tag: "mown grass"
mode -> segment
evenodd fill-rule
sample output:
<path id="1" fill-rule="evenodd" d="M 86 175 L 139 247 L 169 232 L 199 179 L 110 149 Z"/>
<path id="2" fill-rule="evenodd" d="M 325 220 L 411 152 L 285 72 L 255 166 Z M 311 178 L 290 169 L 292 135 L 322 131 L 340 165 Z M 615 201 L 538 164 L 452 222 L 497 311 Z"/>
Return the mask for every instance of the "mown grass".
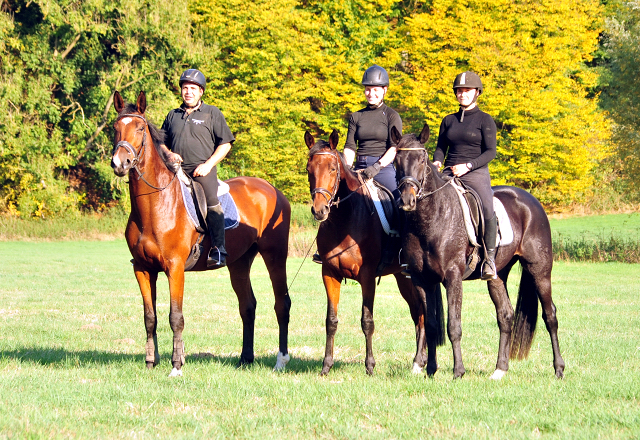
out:
<path id="1" fill-rule="evenodd" d="M 640 350 L 639 265 L 612 263 L 556 263 L 553 275 L 554 297 L 558 309 L 560 346 L 567 365 L 565 380 L 554 378 L 549 338 L 541 321 L 530 357 L 524 361 L 513 361 L 508 375 L 499 383 L 488 379 L 495 365 L 498 336 L 493 307 L 483 282 L 466 282 L 463 309 L 463 352 L 467 373 L 462 380 L 453 381 L 450 344 L 439 350 L 440 370 L 432 380 L 410 374 L 415 341 L 407 307 L 388 277 L 381 281 L 376 299 L 374 347 L 377 363 L 374 377 L 366 376 L 363 363 L 364 340 L 360 327 L 361 296 L 357 284 L 343 285 L 336 342 L 336 364 L 328 377 L 319 377 L 324 349 L 326 299 L 318 265 L 292 257 L 288 264 L 289 278 L 300 268 L 300 273 L 291 288 L 290 352 L 293 358 L 284 374 L 271 372 L 277 348 L 277 326 L 267 273 L 259 258 L 251 274 L 258 303 L 256 323 L 256 363 L 246 369 L 235 369 L 241 349 L 241 323 L 226 269 L 213 272 L 187 274 L 184 305 L 187 360 L 182 378 L 168 378 L 171 338 L 168 320 L 169 301 L 166 277 L 160 276 L 158 298 L 161 365 L 149 372 L 144 367 L 144 328 L 141 301 L 124 240 L 93 242 L 5 242 L 0 244 L 0 319 L 4 327 L 0 337 L 0 438 L 428 438 L 637 438 L 640 434 Z M 509 291 L 517 292 L 518 271 L 514 269 Z"/>

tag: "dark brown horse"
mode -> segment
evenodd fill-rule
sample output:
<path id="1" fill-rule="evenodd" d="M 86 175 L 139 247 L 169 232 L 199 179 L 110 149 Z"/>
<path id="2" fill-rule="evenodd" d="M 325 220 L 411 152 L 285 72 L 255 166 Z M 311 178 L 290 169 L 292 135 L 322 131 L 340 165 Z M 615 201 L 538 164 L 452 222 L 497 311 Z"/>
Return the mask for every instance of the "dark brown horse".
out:
<path id="1" fill-rule="evenodd" d="M 427 309 L 437 307 L 438 297 L 434 286 L 443 283 L 446 289 L 448 308 L 448 335 L 452 344 L 454 360 L 453 377 L 461 377 L 465 373 L 461 351 L 461 322 L 462 284 L 467 258 L 472 252 L 464 225 L 463 213 L 454 188 L 446 183 L 429 160 L 424 144 L 430 135 L 426 124 L 418 138 L 412 134 L 401 136 L 397 130 L 392 130 L 392 138 L 398 147 L 395 164 L 401 197 L 400 205 L 406 212 L 406 220 L 403 232 L 403 248 L 415 286 L 419 291 L 424 291 L 427 298 Z M 539 300 L 542 305 L 542 315 L 551 339 L 556 377 L 562 378 L 565 365 L 560 352 L 557 334 L 558 323 L 551 293 L 551 273 L 553 261 L 550 225 L 543 207 L 531 194 L 519 188 L 504 186 L 494 187 L 494 196 L 502 202 L 511 221 L 514 237 L 512 243 L 499 246 L 496 259 L 498 279 L 488 281 L 489 293 L 495 306 L 500 336 L 497 364 L 492 379 L 501 379 L 508 369 L 509 357 L 521 359 L 529 354 L 536 326 Z M 522 270 L 515 315 L 508 295 L 506 283 L 511 268 L 519 260 Z M 428 353 L 427 374 L 432 375 L 437 369 L 435 344 L 431 344 L 428 338 Z M 468 279 L 479 279 L 478 270 Z"/>
<path id="2" fill-rule="evenodd" d="M 118 115 L 115 124 L 115 145 L 111 164 L 116 175 L 123 176 L 128 173 L 131 199 L 131 213 L 124 233 L 133 258 L 133 269 L 143 297 L 145 322 L 147 334 L 146 353 L 146 366 L 152 369 L 160 360 L 157 343 L 156 284 L 159 271 L 168 276 L 170 295 L 170 323 L 173 333 L 172 376 L 181 375 L 185 354 L 182 336 L 184 321 L 182 312 L 185 263 L 199 235 L 189 217 L 183 201 L 179 180 L 175 178 L 175 172 L 165 164 L 163 151 L 159 146 L 165 135 L 147 121 L 144 114 L 147 106 L 144 92 L 139 93 L 136 104 L 126 106 L 120 94 L 115 92 L 115 105 Z M 261 254 L 269 272 L 275 295 L 275 309 L 280 331 L 276 369 L 283 369 L 289 358 L 287 345 L 290 302 L 287 289 L 286 268 L 290 222 L 290 204 L 282 193 L 261 178 L 239 177 L 227 181 L 239 212 L 239 226 L 226 232 L 227 260 L 232 286 L 238 298 L 240 314 L 243 322 L 243 347 L 239 364 L 251 363 L 254 359 L 254 330 L 256 303 L 250 280 L 250 270 L 257 253 Z M 210 245 L 207 236 L 204 240 L 205 250 L 192 270 L 201 271 L 206 270 L 206 261 Z"/>
<path id="3" fill-rule="evenodd" d="M 372 337 L 374 330 L 373 309 L 376 286 L 375 281 L 376 269 L 381 258 L 383 229 L 378 217 L 367 203 L 368 195 L 357 175 L 346 165 L 342 156 L 336 149 L 339 134 L 334 130 L 328 141 L 316 141 L 311 134 L 305 132 L 305 142 L 309 149 L 307 169 L 313 204 L 312 212 L 316 220 L 321 221 L 317 237 L 318 251 L 322 260 L 322 275 L 328 298 L 326 321 L 326 350 L 321 374 L 326 375 L 334 365 L 333 352 L 338 320 L 337 316 L 341 283 L 344 278 L 354 279 L 360 283 L 363 297 L 361 323 L 366 340 L 366 351 L 365 366 L 368 374 L 372 374 L 375 366 L 372 348 Z M 400 273 L 401 269 L 397 257 L 392 265 L 387 267 L 383 275 L 394 274 L 400 292 L 409 305 L 415 327 L 417 348 L 413 368 L 414 373 L 420 372 L 426 363 L 425 336 L 423 321 L 423 302 L 419 300 L 410 280 Z"/>

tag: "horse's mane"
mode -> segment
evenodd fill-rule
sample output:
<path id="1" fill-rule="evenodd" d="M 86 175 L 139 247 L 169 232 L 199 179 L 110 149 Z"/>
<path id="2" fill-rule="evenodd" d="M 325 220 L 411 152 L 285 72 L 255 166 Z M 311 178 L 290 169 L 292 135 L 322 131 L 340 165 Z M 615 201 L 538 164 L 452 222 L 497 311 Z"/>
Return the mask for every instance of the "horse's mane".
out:
<path id="1" fill-rule="evenodd" d="M 167 137 L 166 132 L 161 129 L 156 127 L 154 124 L 147 120 L 147 123 L 153 144 L 158 154 L 169 170 L 174 171 L 172 165 L 168 163 L 166 154 L 164 150 L 159 145 L 166 145 Z M 139 113 L 135 104 L 127 103 L 121 113 L 122 114 L 132 114 Z"/>

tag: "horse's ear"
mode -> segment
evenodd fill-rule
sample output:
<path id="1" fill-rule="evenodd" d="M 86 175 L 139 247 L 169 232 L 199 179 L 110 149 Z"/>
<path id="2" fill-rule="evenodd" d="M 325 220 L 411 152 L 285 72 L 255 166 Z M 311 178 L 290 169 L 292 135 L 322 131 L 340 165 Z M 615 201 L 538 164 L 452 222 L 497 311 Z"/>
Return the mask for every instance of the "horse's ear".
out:
<path id="1" fill-rule="evenodd" d="M 315 140 L 313 136 L 308 132 L 310 131 L 305 131 L 305 133 L 304 137 L 305 143 L 309 149 L 315 144 Z"/>
<path id="2" fill-rule="evenodd" d="M 124 108 L 124 101 L 119 92 L 115 90 L 114 95 L 114 105 L 115 109 L 119 114 Z"/>
<path id="3" fill-rule="evenodd" d="M 400 141 L 402 137 L 401 133 L 398 130 L 396 126 L 392 126 L 391 131 L 391 140 L 397 145 Z"/>
<path id="4" fill-rule="evenodd" d="M 329 138 L 329 144 L 331 148 L 332 149 L 336 149 L 339 139 L 339 134 L 337 130 L 335 129 L 334 129 L 331 134 Z"/>
<path id="5" fill-rule="evenodd" d="M 138 96 L 136 104 L 137 110 L 140 114 L 144 114 L 147 106 L 146 96 L 144 91 L 141 91 Z"/>
<path id="6" fill-rule="evenodd" d="M 428 140 L 430 136 L 430 131 L 428 125 L 429 124 L 425 124 L 419 136 L 419 139 L 420 143 L 424 145 Z"/>

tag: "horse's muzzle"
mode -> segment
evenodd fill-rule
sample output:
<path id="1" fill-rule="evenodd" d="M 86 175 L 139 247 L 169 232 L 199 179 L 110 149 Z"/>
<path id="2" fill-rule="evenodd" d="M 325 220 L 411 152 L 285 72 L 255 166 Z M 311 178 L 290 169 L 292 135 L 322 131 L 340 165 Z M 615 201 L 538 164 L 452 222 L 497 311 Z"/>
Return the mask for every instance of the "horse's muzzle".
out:
<path id="1" fill-rule="evenodd" d="M 401 193 L 401 197 L 398 201 L 398 207 L 403 210 L 408 212 L 415 211 L 416 207 L 416 197 L 412 190 Z"/>
<path id="2" fill-rule="evenodd" d="M 311 211 L 316 221 L 321 222 L 325 221 L 328 217 L 329 211 L 330 210 L 327 204 L 322 204 L 317 210 L 314 204 L 313 206 L 312 204 Z"/>
<path id="3" fill-rule="evenodd" d="M 132 160 L 127 157 L 124 161 L 120 161 L 119 156 L 113 156 L 111 163 L 111 166 L 115 174 L 119 177 L 124 177 L 128 173 L 132 166 Z"/>

